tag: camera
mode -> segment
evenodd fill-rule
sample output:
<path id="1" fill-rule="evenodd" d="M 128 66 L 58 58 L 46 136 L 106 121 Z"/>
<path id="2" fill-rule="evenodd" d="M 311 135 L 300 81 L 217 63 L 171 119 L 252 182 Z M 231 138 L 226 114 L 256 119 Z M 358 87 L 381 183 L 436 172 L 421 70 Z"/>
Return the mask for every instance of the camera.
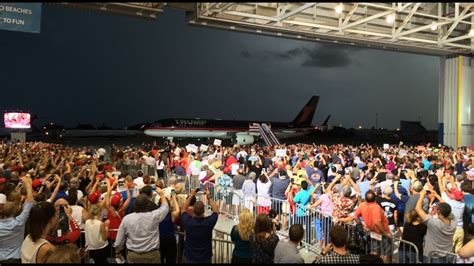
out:
<path id="1" fill-rule="evenodd" d="M 271 209 L 268 214 L 271 219 L 273 224 L 275 224 L 275 227 L 277 231 L 281 230 L 281 223 L 277 221 L 275 221 L 275 219 L 277 216 L 277 212 L 273 209 Z"/>

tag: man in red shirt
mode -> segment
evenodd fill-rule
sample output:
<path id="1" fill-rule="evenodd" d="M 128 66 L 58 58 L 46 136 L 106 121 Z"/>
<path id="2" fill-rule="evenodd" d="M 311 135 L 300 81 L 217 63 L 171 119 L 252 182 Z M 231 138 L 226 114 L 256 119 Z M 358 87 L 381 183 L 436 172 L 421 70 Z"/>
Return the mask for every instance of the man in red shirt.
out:
<path id="1" fill-rule="evenodd" d="M 392 257 L 391 232 L 389 226 L 388 218 L 386 217 L 383 209 L 376 202 L 376 196 L 374 191 L 370 190 L 366 192 L 365 198 L 365 202 L 361 203 L 356 210 L 354 217 L 355 221 L 359 224 L 361 224 L 360 217 L 362 217 L 365 227 L 365 228 L 369 230 L 371 234 L 372 242 L 371 244 L 372 254 L 381 255 L 385 263 L 391 263 Z"/>

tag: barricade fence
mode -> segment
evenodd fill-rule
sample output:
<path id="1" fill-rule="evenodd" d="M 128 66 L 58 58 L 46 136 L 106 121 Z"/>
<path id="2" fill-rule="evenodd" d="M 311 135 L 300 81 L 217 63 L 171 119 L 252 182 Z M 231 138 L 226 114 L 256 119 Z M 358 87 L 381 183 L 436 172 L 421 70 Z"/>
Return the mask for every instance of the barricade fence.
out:
<path id="1" fill-rule="evenodd" d="M 218 230 L 214 230 L 212 240 L 212 253 L 213 255 L 211 261 L 214 264 L 226 263 L 230 264 L 232 259 L 232 254 L 234 247 L 234 245 L 229 234 L 222 232 Z M 183 232 L 176 231 L 177 252 L 176 256 L 176 260 L 178 264 L 185 263 L 184 254 L 184 249 L 185 233 Z M 86 249 L 85 244 L 85 232 L 82 228 L 81 232 L 81 236 L 76 244 L 77 248 L 82 249 L 82 254 L 84 254 L 83 260 L 85 264 L 94 263 Z M 108 263 L 124 263 L 125 261 L 120 262 L 115 259 L 115 249 L 113 246 L 114 242 L 109 239 L 109 245 L 106 247 L 109 249 L 108 256 Z M 125 246 L 122 250 L 121 254 L 126 261 L 128 250 Z M 118 229 L 109 229 L 109 233 L 112 232 L 118 232 Z"/>
<path id="2" fill-rule="evenodd" d="M 463 262 L 458 260 L 458 255 L 454 253 L 438 250 L 434 250 L 429 253 L 427 259 L 426 257 L 427 263 L 431 263 L 438 264 L 438 263 L 443 264 L 454 264 L 458 262 Z"/>
<path id="3" fill-rule="evenodd" d="M 197 200 L 202 200 L 207 207 L 207 214 L 211 214 L 211 209 L 204 190 L 209 190 L 211 198 L 218 204 L 220 212 L 226 215 L 237 223 L 239 215 L 245 207 L 252 213 L 255 219 L 258 214 L 269 214 L 273 209 L 271 217 L 277 228 L 277 233 L 281 236 L 288 236 L 288 231 L 292 224 L 301 224 L 305 230 L 305 235 L 302 241 L 304 247 L 318 255 L 329 242 L 329 233 L 332 226 L 338 224 L 346 227 L 348 238 L 348 249 L 352 252 L 358 254 L 376 254 L 381 256 L 386 263 L 419 263 L 423 261 L 418 249 L 413 243 L 400 239 L 395 235 L 387 236 L 368 231 L 354 222 L 338 222 L 332 216 L 327 215 L 316 209 L 307 209 L 306 205 L 292 203 L 285 199 L 278 199 L 267 196 L 255 194 L 243 194 L 242 191 L 216 186 L 212 182 L 196 185 L 189 181 L 188 191 L 196 187 L 201 189 L 197 194 Z M 215 231 L 213 238 L 213 253 L 217 254 L 213 262 L 230 261 L 233 248 L 233 245 L 228 234 L 221 232 Z M 182 249 L 180 241 L 178 241 L 178 253 Z M 114 257 L 114 249 L 111 248 L 111 257 Z M 183 260 L 178 255 L 178 263 Z M 435 255 L 429 258 L 435 259 Z"/>
<path id="4" fill-rule="evenodd" d="M 238 191 L 237 192 L 230 188 L 224 189 L 208 184 L 201 188 L 208 188 L 212 197 L 219 205 L 221 212 L 227 214 L 237 222 L 238 214 L 245 208 L 249 209 L 253 214 L 255 218 L 260 213 L 268 214 L 272 211 L 276 216 L 272 217 L 278 226 L 278 234 L 282 236 L 288 236 L 288 231 L 292 224 L 301 224 L 305 230 L 305 235 L 302 241 L 304 247 L 313 252 L 319 254 L 326 245 L 329 244 L 329 233 L 332 226 L 338 224 L 346 228 L 348 235 L 348 248 L 354 253 L 365 255 L 366 254 L 376 254 L 380 256 L 388 263 L 422 263 L 422 257 L 416 245 L 408 241 L 403 240 L 398 237 L 397 231 L 393 230 L 390 236 L 375 233 L 364 229 L 362 225 L 358 225 L 354 222 L 337 222 L 332 216 L 327 215 L 316 209 L 307 209 L 305 205 L 291 203 L 284 199 L 278 199 L 267 196 L 257 195 L 245 195 Z"/>

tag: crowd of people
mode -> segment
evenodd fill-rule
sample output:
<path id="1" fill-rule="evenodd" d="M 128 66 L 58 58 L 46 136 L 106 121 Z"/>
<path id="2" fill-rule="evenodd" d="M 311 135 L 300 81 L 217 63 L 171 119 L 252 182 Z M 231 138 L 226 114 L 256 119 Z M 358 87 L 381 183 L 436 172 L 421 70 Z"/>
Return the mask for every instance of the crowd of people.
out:
<path id="1" fill-rule="evenodd" d="M 322 251 L 312 259 L 315 263 L 406 262 L 436 262 L 441 256 L 431 258 L 433 253 L 455 254 L 466 262 L 474 258 L 474 151 L 471 146 L 457 149 L 441 146 L 422 145 L 418 146 L 392 145 L 388 147 L 302 144 L 270 146 L 251 145 L 223 147 L 219 146 L 181 147 L 174 143 L 121 147 L 113 146 L 109 149 L 89 147 L 76 148 L 40 142 L 2 143 L 0 149 L 0 263 L 109 263 L 123 262 L 134 263 L 210 263 L 213 255 L 212 241 L 217 220 L 231 216 L 236 224 L 229 234 L 234 247 L 232 254 L 232 263 L 301 263 L 305 261 L 300 251 L 302 246 L 315 245 Z M 366 255 L 350 247 L 351 235 L 348 231 L 348 225 L 382 237 Z M 418 253 L 401 245 L 396 258 L 393 252 L 393 238 L 414 244 Z"/>

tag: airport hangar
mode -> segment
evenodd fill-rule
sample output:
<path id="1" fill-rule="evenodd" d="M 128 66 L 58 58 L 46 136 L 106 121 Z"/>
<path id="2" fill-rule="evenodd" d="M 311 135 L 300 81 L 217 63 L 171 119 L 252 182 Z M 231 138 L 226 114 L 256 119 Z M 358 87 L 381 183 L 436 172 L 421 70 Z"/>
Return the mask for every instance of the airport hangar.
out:
<path id="1" fill-rule="evenodd" d="M 474 3 L 350 3 L 346 2 L 336 3 L 178 3 L 152 2 L 100 3 L 63 3 L 50 3 L 65 7 L 137 17 L 153 21 L 168 8 L 180 9 L 186 12 L 186 18 L 189 25 L 207 27 L 279 37 L 318 42 L 328 42 L 337 45 L 350 45 L 395 51 L 434 55 L 438 55 L 440 59 L 438 125 L 440 143 L 456 148 L 463 146 L 474 145 L 474 118 L 471 107 L 474 107 L 474 68 L 473 64 L 474 40 Z"/>

